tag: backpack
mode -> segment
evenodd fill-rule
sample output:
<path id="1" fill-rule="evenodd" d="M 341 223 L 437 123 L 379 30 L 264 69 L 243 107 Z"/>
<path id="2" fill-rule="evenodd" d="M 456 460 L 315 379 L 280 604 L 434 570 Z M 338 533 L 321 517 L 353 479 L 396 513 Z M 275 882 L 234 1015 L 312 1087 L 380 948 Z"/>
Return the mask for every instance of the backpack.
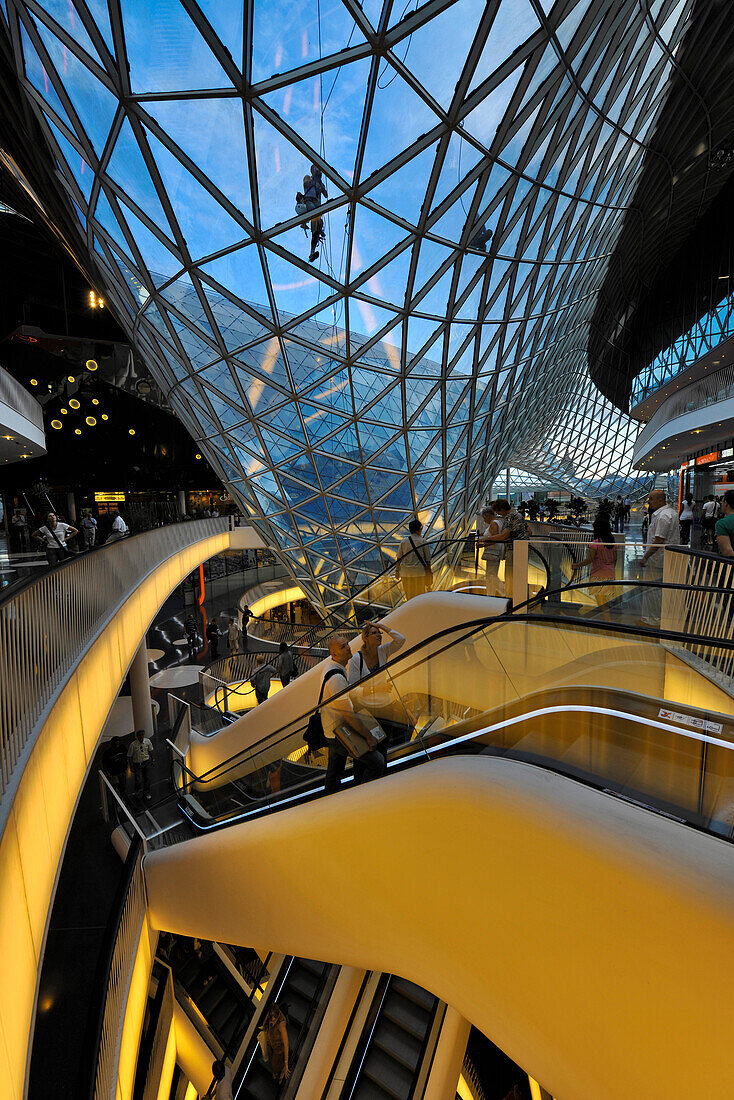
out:
<path id="1" fill-rule="evenodd" d="M 310 715 L 306 732 L 303 738 L 308 747 L 309 751 L 316 751 L 329 745 L 324 733 L 321 711 L 317 710 Z M 331 669 L 324 677 L 319 695 L 317 706 L 322 704 L 324 688 L 329 679 L 335 675 L 341 675 L 347 680 L 346 670 L 336 669 Z"/>

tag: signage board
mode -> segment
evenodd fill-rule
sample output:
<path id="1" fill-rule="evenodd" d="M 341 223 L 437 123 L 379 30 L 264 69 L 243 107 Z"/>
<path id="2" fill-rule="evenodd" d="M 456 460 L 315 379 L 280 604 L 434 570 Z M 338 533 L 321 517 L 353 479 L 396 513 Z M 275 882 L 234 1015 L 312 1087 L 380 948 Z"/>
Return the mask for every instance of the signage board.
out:
<path id="1" fill-rule="evenodd" d="M 697 457 L 695 461 L 696 466 L 699 466 L 709 464 L 715 461 L 719 458 L 719 452 L 715 451 L 705 455 Z"/>
<path id="2" fill-rule="evenodd" d="M 123 492 L 95 492 L 94 497 L 96 503 L 124 502 L 126 499 L 126 494 Z"/>
<path id="3" fill-rule="evenodd" d="M 660 707 L 658 717 L 670 720 L 697 729 L 716 734 L 720 734 L 723 728 L 721 723 L 712 722 L 693 715 L 688 715 Z"/>

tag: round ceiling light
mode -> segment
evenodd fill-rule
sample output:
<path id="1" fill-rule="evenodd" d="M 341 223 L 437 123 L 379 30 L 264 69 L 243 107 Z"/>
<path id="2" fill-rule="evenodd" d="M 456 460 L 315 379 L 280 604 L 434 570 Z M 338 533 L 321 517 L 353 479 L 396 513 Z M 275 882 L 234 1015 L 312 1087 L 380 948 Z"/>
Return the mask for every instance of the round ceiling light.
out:
<path id="1" fill-rule="evenodd" d="M 80 407 L 80 402 L 76 398 L 72 398 L 69 400 L 69 404 L 73 409 L 78 410 Z"/>
<path id="2" fill-rule="evenodd" d="M 96 417 L 92 416 L 87 416 L 85 421 L 87 425 L 91 426 L 95 426 L 97 423 Z"/>
<path id="3" fill-rule="evenodd" d="M 96 371 L 98 368 L 98 363 L 93 359 L 88 359 L 85 364 L 87 370 L 92 371 Z"/>
<path id="4" fill-rule="evenodd" d="M 62 421 L 54 418 L 51 422 L 51 427 L 57 430 L 61 429 L 63 426 Z"/>

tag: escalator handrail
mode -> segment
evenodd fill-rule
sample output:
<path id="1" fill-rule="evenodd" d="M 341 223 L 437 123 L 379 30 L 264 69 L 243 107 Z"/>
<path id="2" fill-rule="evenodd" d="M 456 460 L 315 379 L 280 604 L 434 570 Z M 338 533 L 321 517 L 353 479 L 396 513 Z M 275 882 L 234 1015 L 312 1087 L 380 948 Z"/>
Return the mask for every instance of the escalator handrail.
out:
<path id="1" fill-rule="evenodd" d="M 481 630 L 494 629 L 509 623 L 530 623 L 602 630 L 612 634 L 621 634 L 652 639 L 656 641 L 664 640 L 734 650 L 734 640 L 719 639 L 704 635 L 694 635 L 658 627 L 633 625 L 559 614 L 506 614 L 499 616 L 485 616 L 460 625 L 448 627 L 395 656 L 383 666 L 361 680 L 360 686 L 385 673 L 393 665 L 417 654 L 428 645 L 434 645 L 436 641 L 451 635 L 451 640 L 431 656 L 436 656 Z M 282 740 L 291 739 L 299 729 L 305 729 L 310 716 L 340 697 L 350 693 L 356 685 L 351 685 L 336 694 L 328 701 L 310 708 L 298 718 L 275 730 L 198 776 L 182 761 L 182 767 L 192 778 L 192 785 L 210 782 L 213 774 L 218 778 L 227 770 L 235 767 L 244 756 L 256 754 L 259 748 L 273 748 L 279 743 L 275 739 L 279 733 L 283 734 Z M 651 588 L 691 591 L 690 586 L 679 583 L 624 580 L 617 583 L 628 587 Z M 734 595 L 734 591 L 708 586 L 694 591 L 711 591 L 719 594 Z M 582 583 L 575 588 L 609 585 L 609 581 Z M 186 793 L 185 788 L 181 788 L 181 794 Z"/>

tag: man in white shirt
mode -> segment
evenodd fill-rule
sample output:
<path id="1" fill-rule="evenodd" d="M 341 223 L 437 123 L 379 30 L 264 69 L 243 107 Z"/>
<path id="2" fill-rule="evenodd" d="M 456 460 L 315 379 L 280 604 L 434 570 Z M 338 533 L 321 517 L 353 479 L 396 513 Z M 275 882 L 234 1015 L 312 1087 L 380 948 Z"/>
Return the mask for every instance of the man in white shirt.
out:
<path id="1" fill-rule="evenodd" d="M 708 495 L 705 500 L 702 509 L 702 548 L 710 550 L 714 548 L 714 533 L 716 521 L 719 513 L 719 507 L 718 503 L 713 495 Z"/>
<path id="2" fill-rule="evenodd" d="M 322 682 L 322 699 L 326 704 L 320 710 L 324 734 L 328 747 L 328 759 L 324 793 L 332 793 L 339 788 L 349 754 L 345 745 L 339 740 L 335 731 L 341 725 L 348 726 L 367 740 L 369 751 L 353 763 L 355 784 L 380 777 L 385 771 L 385 760 L 376 749 L 376 742 L 367 726 L 355 712 L 348 694 L 341 695 L 338 699 L 333 698 L 346 689 L 348 685 L 346 667 L 351 657 L 350 644 L 343 635 L 334 635 L 329 641 L 330 660 L 325 664 Z"/>
<path id="3" fill-rule="evenodd" d="M 399 547 L 395 573 L 395 578 L 401 580 L 405 595 L 406 601 L 426 591 L 428 576 L 430 569 L 430 549 L 421 536 L 422 525 L 418 519 L 412 519 L 409 524 L 409 533 L 401 542 Z"/>
<path id="4" fill-rule="evenodd" d="M 45 544 L 47 560 L 49 565 L 53 565 L 69 556 L 67 545 L 67 540 L 78 534 L 78 530 L 72 526 L 58 520 L 56 514 L 50 512 L 46 518 L 46 523 L 33 533 L 32 538 Z"/>
<path id="5" fill-rule="evenodd" d="M 106 543 L 110 543 L 119 540 L 128 534 L 128 527 L 120 515 L 119 511 L 115 510 L 112 514 L 113 520 L 111 531 Z"/>
<path id="6" fill-rule="evenodd" d="M 135 734 L 135 738 L 130 745 L 128 751 L 128 758 L 133 772 L 134 782 L 134 794 L 139 797 L 141 789 L 147 802 L 151 800 L 150 789 L 150 767 L 154 760 L 154 749 L 151 741 L 145 734 L 145 730 L 138 730 Z"/>
<path id="7" fill-rule="evenodd" d="M 652 490 L 648 499 L 650 517 L 645 554 L 640 560 L 640 564 L 644 570 L 643 577 L 645 581 L 659 582 L 663 575 L 664 553 L 663 546 L 668 545 L 680 545 L 680 525 L 676 509 L 667 503 L 666 494 L 661 490 Z M 646 588 L 643 592 L 643 609 L 642 622 L 646 625 L 659 626 L 662 593 L 660 588 Z"/>

